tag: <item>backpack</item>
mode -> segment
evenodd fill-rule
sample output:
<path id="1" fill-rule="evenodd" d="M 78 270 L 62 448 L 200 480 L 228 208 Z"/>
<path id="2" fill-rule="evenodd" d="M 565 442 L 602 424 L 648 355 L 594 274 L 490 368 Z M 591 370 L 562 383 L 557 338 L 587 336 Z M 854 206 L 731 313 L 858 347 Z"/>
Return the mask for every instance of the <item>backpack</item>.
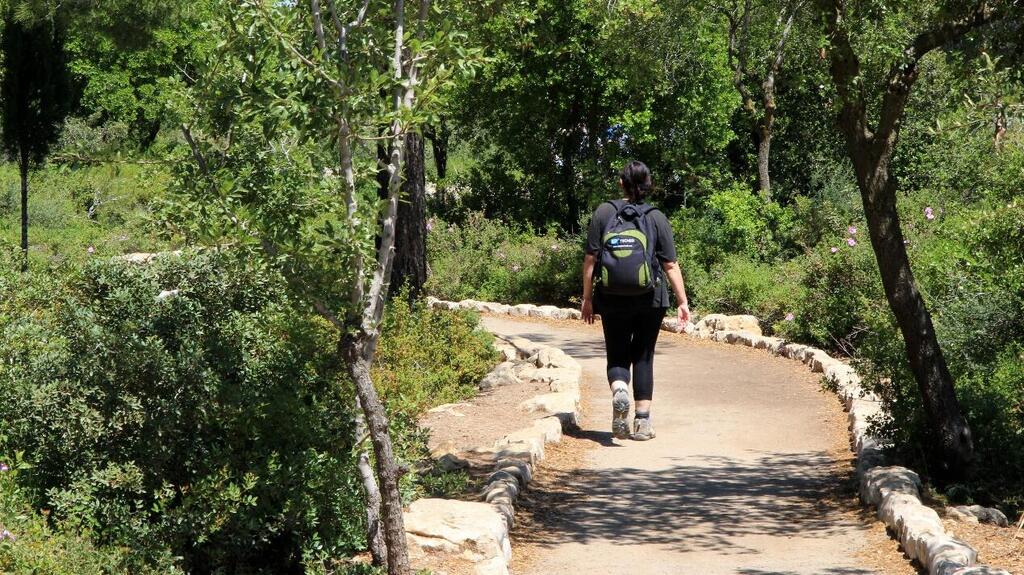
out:
<path id="1" fill-rule="evenodd" d="M 644 204 L 631 204 L 618 199 L 607 202 L 615 207 L 616 213 L 609 221 L 603 231 L 601 249 L 595 274 L 598 285 L 603 293 L 614 295 L 638 295 L 651 292 L 660 281 L 659 273 L 661 267 L 654 254 L 656 238 L 646 216 L 657 208 Z"/>

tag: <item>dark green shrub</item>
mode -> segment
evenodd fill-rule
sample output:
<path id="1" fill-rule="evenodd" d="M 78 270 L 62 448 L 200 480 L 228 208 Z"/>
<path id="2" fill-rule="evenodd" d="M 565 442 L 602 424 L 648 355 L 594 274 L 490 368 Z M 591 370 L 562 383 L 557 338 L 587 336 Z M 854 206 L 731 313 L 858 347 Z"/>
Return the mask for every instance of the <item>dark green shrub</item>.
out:
<path id="1" fill-rule="evenodd" d="M 792 210 L 770 201 L 766 201 L 742 184 L 736 184 L 731 187 L 712 193 L 700 207 L 682 209 L 671 217 L 678 250 L 684 254 L 679 258 L 691 266 L 698 265 L 708 270 L 731 254 L 741 255 L 760 261 L 771 261 L 791 250 L 791 238 L 794 223 Z"/>
<path id="2" fill-rule="evenodd" d="M 80 534 L 62 525 L 51 526 L 46 517 L 36 513 L 18 486 L 15 478 L 26 469 L 20 468 L 17 461 L 0 457 L 0 469 L 8 469 L 0 472 L 0 572 L 16 575 L 78 575 L 84 573 L 102 575 L 120 575 L 124 573 L 153 574 L 181 573 L 173 565 L 169 554 L 165 556 L 153 567 L 137 564 L 126 550 L 112 547 L 102 548 L 93 544 L 86 533 Z"/>
<path id="3" fill-rule="evenodd" d="M 336 556 L 362 546 L 360 496 L 351 458 L 351 394 L 339 381 L 331 331 L 320 321 L 291 305 L 273 274 L 244 268 L 223 257 L 208 255 L 191 258 L 165 258 L 147 266 L 105 261 L 91 261 L 80 274 L 34 298 L 20 297 L 19 307 L 35 312 L 3 316 L 0 415 L 4 452 L 22 450 L 33 467 L 23 477 L 36 506 L 52 508 L 54 518 L 90 532 L 98 543 L 129 547 L 150 562 L 170 550 L 182 557 L 189 572 L 274 570 L 301 563 L 304 555 L 317 550 Z M 162 290 L 174 288 L 178 295 L 157 299 Z"/>
<path id="4" fill-rule="evenodd" d="M 363 498 L 353 459 L 353 390 L 335 354 L 337 334 L 329 325 L 289 298 L 280 279 L 273 273 L 248 266 L 225 254 L 162 258 L 143 266 L 97 258 L 80 270 L 60 270 L 66 276 L 0 274 L 0 453 L 24 452 L 28 467 L 17 481 L 32 507 L 51 509 L 51 520 L 71 532 L 82 531 L 97 545 L 130 549 L 124 560 L 143 567 L 165 564 L 167 556 L 182 556 L 181 566 L 190 572 L 257 573 L 319 567 L 364 548 Z M 468 397 L 496 360 L 490 337 L 477 329 L 477 319 L 469 314 L 432 311 L 398 297 L 391 303 L 374 372 L 388 407 L 398 456 L 413 465 L 426 457 L 426 438 L 416 426 L 416 416 L 431 406 Z M 403 483 L 407 495 L 464 487 L 465 477 L 408 474 Z"/>
<path id="5" fill-rule="evenodd" d="M 740 255 L 730 255 L 713 268 L 706 284 L 694 286 L 694 282 L 689 283 L 698 294 L 694 300 L 702 313 L 750 314 L 758 317 L 766 331 L 770 333 L 778 322 L 792 321 L 785 319 L 801 302 L 803 288 L 800 284 L 800 270 L 796 261 L 773 265 L 757 262 Z"/>
<path id="6" fill-rule="evenodd" d="M 398 294 L 391 302 L 386 313 L 373 371 L 374 380 L 392 412 L 401 412 L 414 417 L 435 406 L 464 400 L 473 396 L 481 379 L 498 363 L 498 355 L 493 346 L 493 335 L 478 328 L 478 318 L 466 311 L 443 313 L 428 309 L 421 303 L 410 304 L 404 294 Z"/>
<path id="7" fill-rule="evenodd" d="M 580 277 L 583 253 L 582 238 L 560 239 L 553 230 L 538 236 L 524 229 L 485 219 L 481 214 L 472 214 L 462 226 L 435 221 L 427 238 L 430 273 L 427 288 L 430 293 L 442 299 L 457 300 L 469 298 L 507 303 L 531 303 L 567 306 L 574 304 L 582 289 Z"/>
<path id="8" fill-rule="evenodd" d="M 853 355 L 867 328 L 865 315 L 878 310 L 888 310 L 878 273 L 875 258 L 865 234 L 859 230 L 855 237 L 835 238 L 830 245 L 824 244 L 790 264 L 802 268 L 802 289 L 795 292 L 793 302 L 793 321 L 776 324 L 779 332 L 786 337 Z M 856 242 L 853 246 L 848 244 L 849 238 Z"/>

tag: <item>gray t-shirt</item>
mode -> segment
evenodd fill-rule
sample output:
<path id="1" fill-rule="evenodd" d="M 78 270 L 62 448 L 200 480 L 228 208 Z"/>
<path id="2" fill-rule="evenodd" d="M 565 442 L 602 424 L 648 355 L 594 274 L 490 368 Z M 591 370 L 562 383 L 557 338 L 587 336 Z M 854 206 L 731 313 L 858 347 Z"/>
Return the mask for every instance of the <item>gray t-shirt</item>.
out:
<path id="1" fill-rule="evenodd" d="M 602 294 L 599 284 L 595 284 L 594 303 L 595 312 L 600 313 L 602 308 L 611 309 L 642 307 L 668 308 L 670 304 L 667 279 L 663 270 L 659 274 L 657 285 L 652 292 L 635 296 L 629 296 Z M 660 262 L 675 262 L 677 258 L 672 229 L 665 215 L 657 208 L 647 214 L 648 223 L 656 237 L 654 253 Z M 602 237 L 608 224 L 618 211 L 611 203 L 605 202 L 598 207 L 592 216 L 588 230 L 585 253 L 597 255 L 602 248 Z"/>

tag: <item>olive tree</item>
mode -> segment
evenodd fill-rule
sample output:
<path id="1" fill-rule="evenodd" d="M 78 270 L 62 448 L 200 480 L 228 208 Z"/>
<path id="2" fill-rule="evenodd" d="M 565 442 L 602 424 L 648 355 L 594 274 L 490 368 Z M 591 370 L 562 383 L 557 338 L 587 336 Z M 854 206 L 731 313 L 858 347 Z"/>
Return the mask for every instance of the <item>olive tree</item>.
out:
<path id="1" fill-rule="evenodd" d="M 376 563 L 386 565 L 390 575 L 409 572 L 399 482 L 406 469 L 395 457 L 385 409 L 370 376 L 393 267 L 397 224 L 408 135 L 430 120 L 436 97 L 455 70 L 466 67 L 454 32 L 441 27 L 428 36 L 426 22 L 437 15 L 427 0 L 408 7 L 403 0 L 363 0 L 350 6 L 334 0 L 287 3 L 259 0 L 238 0 L 224 10 L 214 32 L 223 39 L 176 104 L 191 161 L 181 166 L 175 199 L 164 212 L 170 229 L 190 239 L 228 247 L 281 270 L 298 296 L 336 328 L 338 357 L 346 365 L 362 415 L 356 422 L 357 445 L 369 440 L 374 456 L 361 449 L 357 456 L 367 503 L 368 545 Z M 381 168 L 387 176 L 385 197 L 378 199 L 376 177 Z M 388 154 L 379 163 L 375 152 L 382 142 Z"/>
<path id="2" fill-rule="evenodd" d="M 980 33 L 990 22 L 1020 11 L 1019 1 L 946 2 L 900 2 L 888 5 L 850 0 L 816 0 L 825 31 L 831 75 L 837 95 L 838 121 L 859 187 L 870 236 L 887 300 L 902 334 L 910 367 L 919 388 L 943 474 L 960 475 L 973 459 L 973 443 L 970 429 L 960 407 L 952 378 L 925 301 L 916 284 L 909 261 L 897 207 L 898 183 L 890 168 L 897 150 L 899 133 L 910 95 L 919 74 L 922 60 L 931 52 L 946 48 Z"/>

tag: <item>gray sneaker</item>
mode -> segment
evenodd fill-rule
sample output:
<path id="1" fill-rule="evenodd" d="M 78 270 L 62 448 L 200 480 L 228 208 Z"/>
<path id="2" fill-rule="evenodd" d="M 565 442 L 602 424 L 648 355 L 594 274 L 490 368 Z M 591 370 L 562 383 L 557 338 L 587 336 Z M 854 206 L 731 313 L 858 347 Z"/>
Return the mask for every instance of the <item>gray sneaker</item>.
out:
<path id="1" fill-rule="evenodd" d="M 644 418 L 634 418 L 634 431 L 632 437 L 633 440 L 640 441 L 647 441 L 657 437 L 649 416 Z"/>
<path id="2" fill-rule="evenodd" d="M 630 406 L 630 399 L 627 389 L 623 388 L 618 390 L 613 395 L 612 404 L 613 410 L 612 427 L 613 437 L 620 439 L 626 439 L 630 437 L 628 418 Z"/>

